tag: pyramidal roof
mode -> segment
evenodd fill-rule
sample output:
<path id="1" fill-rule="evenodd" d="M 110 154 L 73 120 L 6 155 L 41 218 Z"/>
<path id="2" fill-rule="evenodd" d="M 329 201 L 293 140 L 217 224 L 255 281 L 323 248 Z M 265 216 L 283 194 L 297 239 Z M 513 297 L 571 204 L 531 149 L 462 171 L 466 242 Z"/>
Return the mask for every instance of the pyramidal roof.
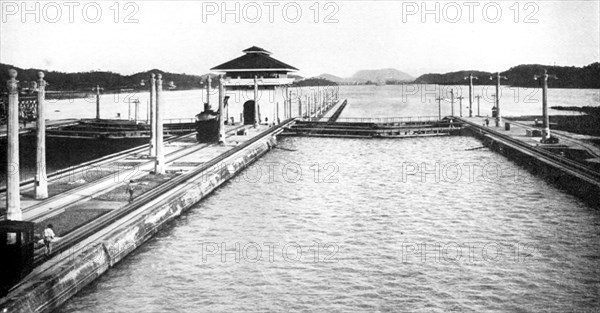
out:
<path id="1" fill-rule="evenodd" d="M 272 54 L 272 53 L 262 48 L 256 46 L 252 46 L 252 47 L 246 49 L 241 52 L 243 52 L 247 54 L 250 53 L 260 53 L 269 55 Z"/>
<path id="2" fill-rule="evenodd" d="M 271 57 L 272 53 L 262 48 L 255 46 L 253 46 L 242 51 L 242 52 L 246 53 L 242 56 L 212 68 L 210 69 L 212 70 L 233 72 L 236 71 L 297 71 L 298 69 L 292 66 Z"/>

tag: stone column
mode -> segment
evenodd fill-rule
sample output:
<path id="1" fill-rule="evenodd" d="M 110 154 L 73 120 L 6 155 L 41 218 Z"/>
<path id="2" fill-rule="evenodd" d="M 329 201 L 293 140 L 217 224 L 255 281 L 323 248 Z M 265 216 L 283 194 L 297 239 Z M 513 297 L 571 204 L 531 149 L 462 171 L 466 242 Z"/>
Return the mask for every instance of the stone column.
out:
<path id="1" fill-rule="evenodd" d="M 37 139 L 36 160 L 35 191 L 35 199 L 46 199 L 48 196 L 48 186 L 46 172 L 46 152 L 45 111 L 44 107 L 45 93 L 45 89 L 46 83 L 44 79 L 44 73 L 39 71 L 38 75 L 37 106 L 37 126 L 36 135 Z"/>
<path id="2" fill-rule="evenodd" d="M 542 75 L 543 85 L 542 99 L 543 109 L 543 133 L 542 140 L 543 142 L 549 139 L 550 139 L 551 136 L 549 124 L 548 105 L 547 100 L 547 87 L 548 79 L 549 75 L 547 74 L 547 70 L 544 70 L 544 74 Z"/>
<path id="3" fill-rule="evenodd" d="M 150 122 L 151 134 L 149 147 L 150 151 L 150 156 L 155 158 L 156 154 L 156 128 L 157 130 L 156 121 L 156 83 L 155 74 L 151 74 L 150 85 L 150 94 L 149 98 L 150 104 Z"/>
<path id="4" fill-rule="evenodd" d="M 158 73 L 156 83 L 156 153 L 155 170 L 155 174 L 161 175 L 165 173 L 165 161 L 163 149 L 163 125 L 162 121 L 164 108 L 163 109 L 164 104 L 162 98 L 162 93 L 163 89 L 162 84 L 162 75 Z"/>
<path id="5" fill-rule="evenodd" d="M 7 151 L 7 194 L 6 198 L 7 206 L 7 214 L 6 218 L 9 220 L 22 221 L 22 213 L 20 203 L 20 184 L 19 161 L 19 102 L 17 74 L 17 70 L 11 69 L 9 72 L 9 79 L 7 83 L 8 95 L 8 110 L 7 133 L 8 148 Z"/>

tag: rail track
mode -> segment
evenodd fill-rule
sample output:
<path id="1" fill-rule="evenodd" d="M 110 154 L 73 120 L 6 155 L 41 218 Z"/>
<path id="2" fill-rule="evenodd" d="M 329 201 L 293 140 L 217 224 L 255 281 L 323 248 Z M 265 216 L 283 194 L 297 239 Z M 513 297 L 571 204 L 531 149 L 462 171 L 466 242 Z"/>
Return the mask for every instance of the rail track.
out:
<path id="1" fill-rule="evenodd" d="M 544 162 L 552 164 L 576 174 L 580 177 L 584 178 L 600 187 L 600 172 L 594 170 L 580 163 L 545 150 L 534 147 L 520 140 L 513 138 L 510 136 L 489 128 L 484 128 L 473 122 L 460 118 L 456 118 L 464 123 L 473 127 L 484 133 L 488 133 L 512 145 L 526 150 Z"/>
<path id="2" fill-rule="evenodd" d="M 35 212 L 35 210 L 40 210 L 51 202 L 57 203 L 61 201 L 67 201 L 56 206 L 56 209 L 48 210 L 43 211 L 28 218 L 27 220 L 36 223 L 40 222 L 47 218 L 57 214 L 65 207 L 79 202 L 84 200 L 89 197 L 73 197 L 73 195 L 81 194 L 85 194 L 85 190 L 95 187 L 103 183 L 112 181 L 114 177 L 113 173 L 107 175 L 91 181 L 87 184 L 69 190 L 49 198 L 37 204 L 23 209 L 23 213 Z M 63 170 L 55 172 L 49 181 L 53 181 L 63 177 L 60 175 L 80 169 L 84 169 L 88 166 L 92 165 L 96 167 L 119 161 L 143 151 L 148 148 L 148 144 L 130 149 L 113 154 Z M 170 162 L 190 154 L 207 147 L 209 145 L 195 145 L 174 151 L 165 155 L 166 162 Z M 138 169 L 142 169 L 152 167 L 154 161 L 148 158 L 148 161 L 134 165 Z M 185 138 L 194 137 L 195 133 L 184 135 L 171 138 L 164 142 L 173 142 Z M 226 131 L 230 135 L 244 126 L 240 126 Z M 69 197 L 76 198 L 70 201 L 65 199 Z M 5 218 L 5 214 L 0 214 L 0 219 Z M 124 172 L 122 176 L 128 176 Z"/>
<path id="3" fill-rule="evenodd" d="M 255 143 L 268 135 L 280 132 L 295 119 L 288 119 L 279 125 L 264 131 L 252 138 L 198 167 L 189 172 L 183 174 L 172 179 L 137 197 L 135 201 L 120 208 L 107 213 L 76 229 L 67 234 L 53 245 L 53 252 L 49 257 L 62 253 L 92 235 L 97 233 L 104 228 L 147 204 L 177 186 L 200 174 L 215 165 L 245 148 Z M 43 249 L 37 250 L 34 259 L 34 267 L 42 264 L 47 258 L 43 253 Z M 170 198 L 162 199 L 162 202 L 170 200 Z"/>

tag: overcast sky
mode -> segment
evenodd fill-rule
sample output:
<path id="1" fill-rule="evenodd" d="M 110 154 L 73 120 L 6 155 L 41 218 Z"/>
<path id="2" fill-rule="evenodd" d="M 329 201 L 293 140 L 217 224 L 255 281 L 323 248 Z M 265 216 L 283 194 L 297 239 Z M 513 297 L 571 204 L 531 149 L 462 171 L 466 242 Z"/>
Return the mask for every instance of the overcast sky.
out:
<path id="1" fill-rule="evenodd" d="M 256 45 L 273 52 L 272 56 L 300 69 L 299 75 L 311 76 L 326 73 L 347 77 L 361 69 L 395 68 L 416 76 L 430 72 L 444 72 L 473 69 L 491 71 L 505 70 L 515 65 L 532 63 L 581 66 L 600 61 L 599 1 L 519 1 L 498 1 L 462 2 L 427 1 L 424 8 L 421 1 L 342 1 L 248 2 L 224 1 L 152 1 L 120 2 L 117 9 L 114 1 L 80 2 L 28 2 L 25 9 L 20 1 L 1 1 L 0 62 L 26 68 L 37 68 L 73 72 L 78 71 L 101 70 L 130 74 L 155 68 L 177 73 L 200 74 L 208 72 L 210 68 L 241 55 L 241 50 Z"/>

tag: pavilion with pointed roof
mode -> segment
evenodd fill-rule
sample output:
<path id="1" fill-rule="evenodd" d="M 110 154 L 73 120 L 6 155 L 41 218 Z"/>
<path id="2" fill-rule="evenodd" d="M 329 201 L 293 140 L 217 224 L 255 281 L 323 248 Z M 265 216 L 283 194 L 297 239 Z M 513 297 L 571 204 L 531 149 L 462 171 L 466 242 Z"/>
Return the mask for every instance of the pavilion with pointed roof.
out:
<path id="1" fill-rule="evenodd" d="M 289 108 L 283 106 L 289 105 L 287 88 L 293 83 L 294 79 L 287 76 L 289 72 L 299 71 L 297 68 L 272 57 L 272 53 L 260 47 L 253 46 L 242 51 L 244 55 L 211 68 L 211 70 L 224 73 L 223 84 L 229 97 L 226 112 L 227 121 L 231 118 L 237 119 L 237 115 L 246 124 L 270 124 L 289 117 Z"/>
<path id="2" fill-rule="evenodd" d="M 210 70 L 224 72 L 227 79 L 226 85 L 242 85 L 253 84 L 253 81 L 246 80 L 252 80 L 255 76 L 262 80 L 259 85 L 280 85 L 291 84 L 294 80 L 287 77 L 288 72 L 299 71 L 296 67 L 290 65 L 271 57 L 272 53 L 262 48 L 253 46 L 242 51 L 244 55 L 214 67 Z"/>

